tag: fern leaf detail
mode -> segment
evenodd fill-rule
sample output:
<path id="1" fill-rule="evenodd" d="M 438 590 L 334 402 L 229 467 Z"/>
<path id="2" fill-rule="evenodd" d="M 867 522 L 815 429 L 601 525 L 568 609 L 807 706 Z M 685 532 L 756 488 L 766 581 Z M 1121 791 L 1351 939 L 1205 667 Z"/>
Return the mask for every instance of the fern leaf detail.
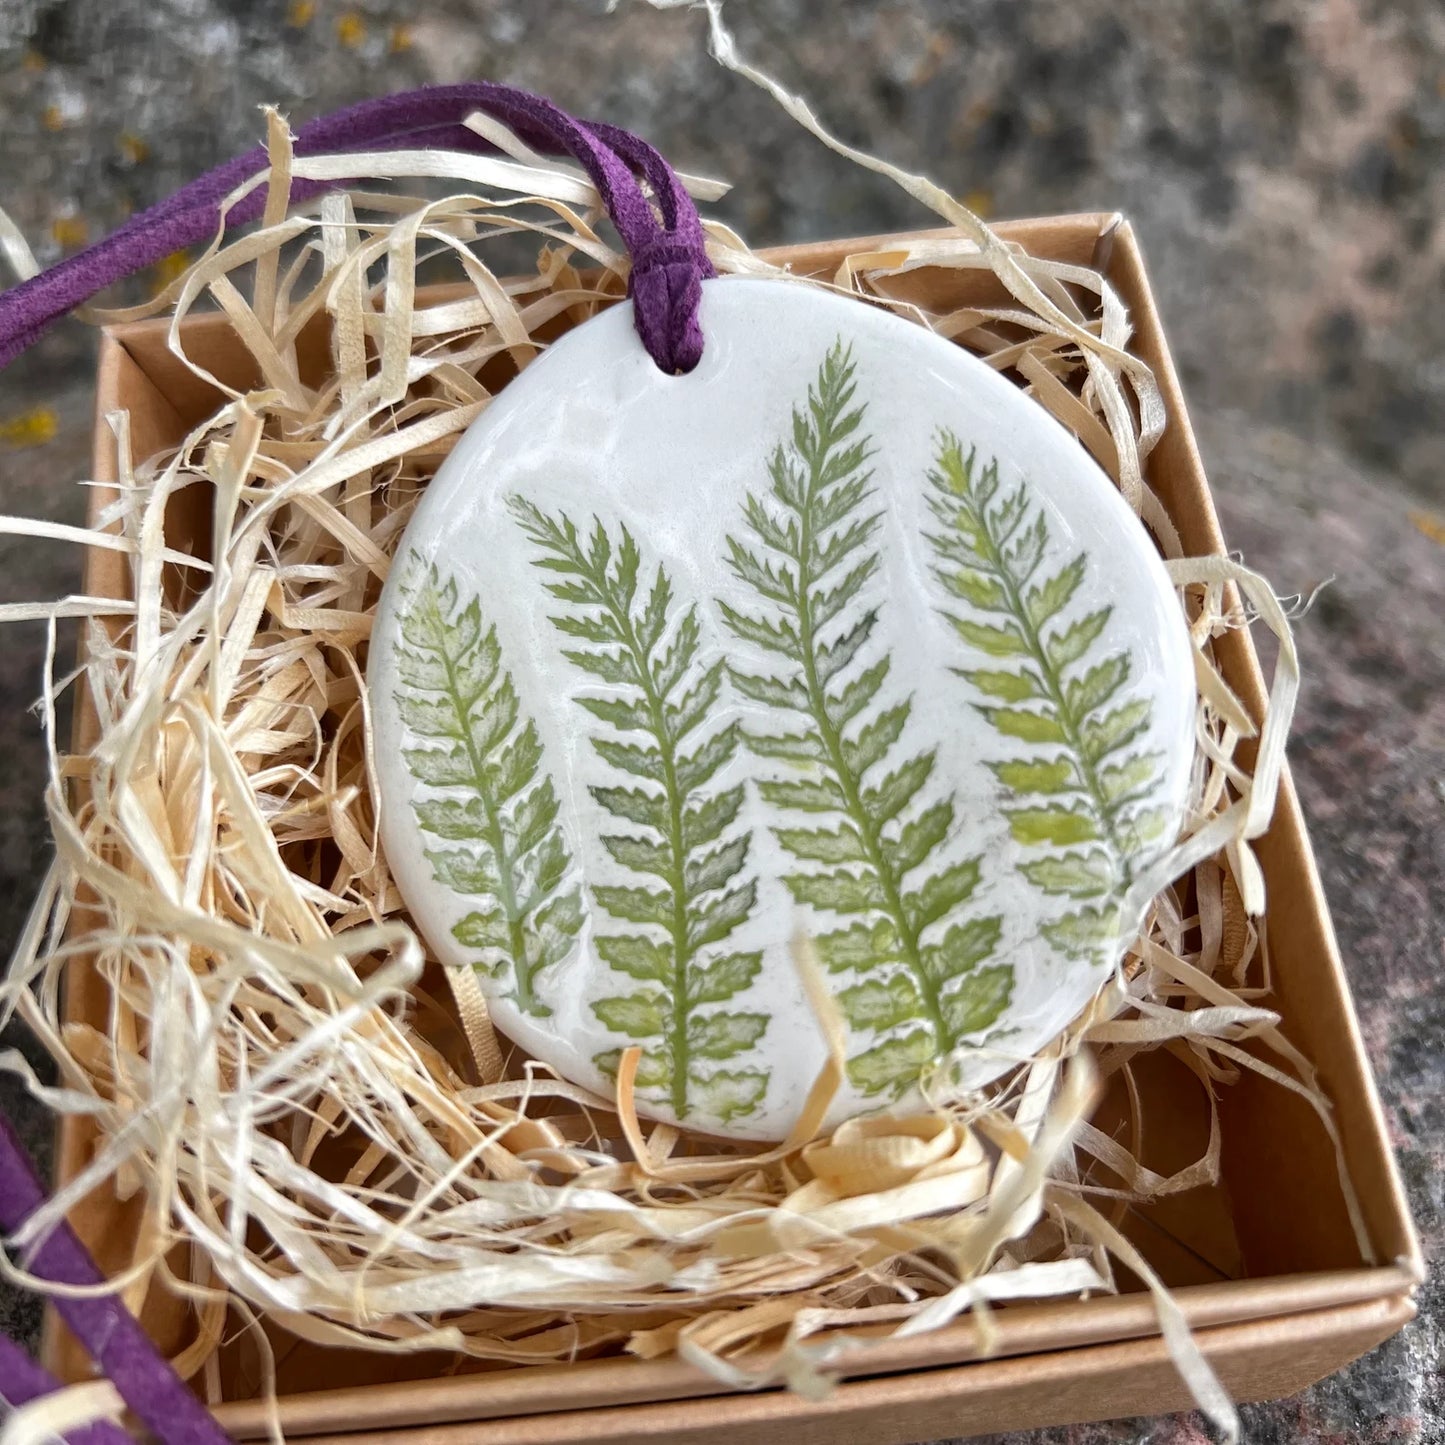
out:
<path id="1" fill-rule="evenodd" d="M 746 738 L 755 755 L 789 764 L 788 775 L 759 782 L 762 799 L 790 817 L 774 834 L 800 867 L 785 878 L 794 898 L 840 922 L 814 940 L 824 969 L 847 980 L 837 995 L 851 1029 L 868 1042 L 848 1063 L 852 1083 L 866 1094 L 901 1094 L 931 1061 L 997 1022 L 1011 998 L 1013 968 L 989 962 L 1000 939 L 998 916 L 960 917 L 980 886 L 980 859 L 946 862 L 942 855 L 956 817 L 952 796 L 940 796 L 933 751 L 900 757 L 913 701 L 888 694 L 889 658 L 876 656 L 877 609 L 861 604 L 861 593 L 881 565 L 869 462 L 872 452 L 851 354 L 840 342 L 827 355 L 804 403 L 793 410 L 791 433 L 770 455 L 768 494 L 747 496 L 743 509 L 748 537 L 727 539 L 731 571 L 756 595 L 757 609 L 745 612 L 720 601 L 724 621 L 738 639 L 767 656 L 767 672 L 732 671 L 739 693 L 776 711 L 786 726 Z M 949 945 L 960 927 L 967 931 L 968 947 Z"/>
<path id="2" fill-rule="evenodd" d="M 1077 617 L 1068 610 L 1087 574 L 1089 557 L 1081 551 L 1049 576 L 1040 575 L 1050 538 L 1044 509 L 1030 502 L 1025 485 L 1004 489 L 994 460 L 985 465 L 951 433 L 942 432 L 930 481 L 929 504 L 941 530 L 929 535 L 936 577 L 961 609 L 939 608 L 966 648 L 987 658 L 987 665 L 956 668 L 978 694 L 977 708 L 1001 737 L 1026 745 L 1026 753 L 989 764 L 1011 801 L 1006 809 L 1013 838 L 1030 852 L 1020 870 L 1041 893 L 1078 904 L 1043 924 L 1044 937 L 1066 955 L 1102 959 L 1117 938 L 1119 903 L 1131 880 L 1138 855 L 1162 831 L 1163 817 L 1146 805 L 1162 779 L 1162 757 L 1137 746 L 1150 723 L 1150 700 L 1124 697 L 1131 675 L 1129 654 L 1100 649 L 1112 613 L 1108 605 Z"/>
<path id="3" fill-rule="evenodd" d="M 400 683 L 394 695 L 403 722 L 416 743 L 402 750 L 410 773 L 428 792 L 414 803 L 418 826 L 436 843 L 426 853 L 438 882 L 478 905 L 452 929 L 457 942 L 479 954 L 475 967 L 506 984 L 507 993 L 522 1011 L 540 1017 L 552 1012 L 537 992 L 540 974 L 571 952 L 583 922 L 579 887 L 566 888 L 572 860 L 557 822 L 558 803 L 553 784 L 542 768 L 542 751 L 534 723 L 524 718 L 493 627 L 486 627 L 477 598 L 462 602 L 456 581 L 413 556 L 402 579 L 396 664 Z"/>
<path id="4" fill-rule="evenodd" d="M 620 782 L 592 787 L 592 796 L 606 812 L 630 828 L 600 839 L 614 861 L 644 882 L 593 887 L 596 902 L 614 921 L 639 929 L 598 937 L 598 953 L 609 966 L 640 985 L 592 1005 L 603 1026 L 643 1048 L 637 1088 L 666 1100 L 678 1120 L 701 1114 L 725 1122 L 756 1112 L 765 1097 L 770 1072 L 747 1062 L 772 1020 L 763 1012 L 718 1008 L 752 985 L 762 966 L 761 952 L 728 950 L 727 940 L 752 915 L 757 883 L 745 875 L 752 834 L 735 826 L 744 798 L 743 786 L 719 787 L 715 779 L 735 755 L 741 738 L 736 725 L 708 727 L 725 676 L 721 659 L 706 659 L 697 608 L 679 606 L 665 568 L 658 566 L 645 587 L 640 548 L 625 526 L 613 537 L 599 520 L 585 536 L 565 514 L 550 516 L 523 498 L 512 498 L 512 512 L 539 554 L 535 563 L 551 577 L 546 589 L 566 609 L 551 619 L 562 635 L 584 643 L 565 654 L 574 665 L 607 687 L 606 696 L 577 695 L 577 704 L 617 736 L 589 736 L 595 755 Z M 602 1071 L 615 1074 L 621 1051 L 614 1048 L 594 1059 Z"/>

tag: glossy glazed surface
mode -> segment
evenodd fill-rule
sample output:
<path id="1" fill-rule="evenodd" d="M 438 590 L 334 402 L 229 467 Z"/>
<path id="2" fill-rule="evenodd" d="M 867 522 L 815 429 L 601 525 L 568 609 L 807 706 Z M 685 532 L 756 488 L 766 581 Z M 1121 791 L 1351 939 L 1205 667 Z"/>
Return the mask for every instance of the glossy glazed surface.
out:
<path id="1" fill-rule="evenodd" d="M 447 965 L 477 968 L 501 1029 L 568 1077 L 606 1091 L 621 1046 L 643 1045 L 638 1101 L 647 1112 L 713 1131 L 766 1139 L 787 1132 L 825 1053 L 790 957 L 790 936 L 808 930 L 849 1031 L 850 1081 L 834 1117 L 906 1098 L 923 1067 L 949 1054 L 966 1084 L 983 1084 L 1066 1026 L 1104 979 L 1134 921 L 1117 917 L 1117 896 L 1139 861 L 1167 844 L 1180 821 L 1192 755 L 1193 673 L 1182 617 L 1152 544 L 1104 475 L 1062 427 L 975 357 L 894 316 L 805 286 L 728 278 L 705 285 L 706 356 L 689 377 L 663 376 L 640 349 L 622 306 L 571 332 L 506 389 L 441 468 L 409 527 L 378 615 L 369 674 L 388 860 L 419 927 Z"/>

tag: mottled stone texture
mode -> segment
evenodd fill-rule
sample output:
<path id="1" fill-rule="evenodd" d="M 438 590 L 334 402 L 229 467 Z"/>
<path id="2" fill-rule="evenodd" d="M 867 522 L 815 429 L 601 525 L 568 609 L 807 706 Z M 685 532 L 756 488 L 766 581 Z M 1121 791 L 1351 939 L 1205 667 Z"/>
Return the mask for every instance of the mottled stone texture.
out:
<path id="1" fill-rule="evenodd" d="M 1434 0 L 1066 0 L 899 0 L 889 3 L 762 0 L 729 8 L 743 46 L 809 95 L 843 136 L 923 172 L 999 216 L 1119 207 L 1141 231 L 1231 543 L 1289 594 L 1332 579 L 1298 627 L 1308 677 L 1292 754 L 1389 1117 L 1427 1249 L 1441 1236 L 1445 1006 L 1438 988 L 1445 900 L 1445 448 L 1445 311 L 1438 302 L 1445 264 L 1445 14 Z M 547 91 L 570 108 L 637 128 L 683 165 L 739 182 L 723 210 L 756 244 L 911 226 L 926 220 L 899 192 L 828 155 L 757 94 L 704 58 L 700 16 L 534 0 L 362 0 L 349 10 L 324 0 L 0 0 L 0 199 L 47 261 L 261 137 L 258 104 L 272 100 L 298 121 L 346 101 L 425 82 L 490 77 Z M 1254 1442 L 1445 1440 L 1441 1376 L 1442 1290 L 1428 1284 L 1420 1321 L 1373 1356 L 1293 1401 L 1246 1411 Z M 5 511 L 80 518 L 93 337 L 72 323 L 0 379 L 0 502 Z M 42 637 L 22 628 L 0 649 L 0 932 L 13 939 L 45 855 L 34 695 Z M 54 544 L 7 544 L 4 600 L 65 593 L 79 582 L 78 558 Z M 1198 1422 L 1184 1418 L 1014 1435 L 1012 1442 L 1186 1442 L 1206 1438 Z M 13 425 L 41 403 L 58 412 L 57 440 L 27 447 Z M 4 1297 L 0 1319 L 29 1334 L 35 1314 Z M 37 1145 L 46 1131 L 35 1109 L 18 1110 Z"/>

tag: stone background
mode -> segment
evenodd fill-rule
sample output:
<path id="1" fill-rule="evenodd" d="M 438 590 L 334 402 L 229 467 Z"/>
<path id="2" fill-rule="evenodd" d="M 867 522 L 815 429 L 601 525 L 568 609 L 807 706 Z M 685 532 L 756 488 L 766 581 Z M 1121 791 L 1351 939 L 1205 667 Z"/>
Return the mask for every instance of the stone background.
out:
<path id="1" fill-rule="evenodd" d="M 1327 585 L 1297 628 L 1308 677 L 1291 754 L 1427 1254 L 1437 1253 L 1445 1202 L 1445 998 L 1436 985 L 1445 949 L 1445 428 L 1445 10 L 1432 0 L 890 0 L 733 0 L 727 11 L 745 51 L 814 99 L 842 136 L 928 174 L 994 216 L 1119 207 L 1140 230 L 1231 544 L 1287 594 Z M 751 89 L 705 59 L 701 17 L 562 0 L 359 0 L 0 0 L 0 201 L 48 262 L 261 138 L 258 104 L 275 101 L 297 122 L 351 100 L 427 82 L 489 77 L 546 91 L 574 112 L 605 117 L 646 134 L 680 165 L 738 182 L 721 211 L 758 244 L 914 226 L 927 220 L 899 192 L 831 157 Z M 1445 1290 L 1430 1282 L 1418 1322 L 1374 1355 L 1296 1399 L 1245 1411 L 1255 1442 L 1445 1441 L 1442 1341 Z M 94 337 L 70 322 L 0 378 L 0 511 L 80 520 Z M 13 940 L 45 858 L 35 697 L 41 630 L 16 628 L 0 651 L 0 938 Z M 2 600 L 62 595 L 79 584 L 79 556 L 58 544 L 4 542 Z M 1199 1421 L 1184 1417 L 1008 1436 L 1012 1444 L 1203 1441 Z M 5 1297 L 11 1333 L 33 1331 L 34 1310 Z M 25 1135 L 43 1151 L 45 1120 L 18 1106 Z"/>

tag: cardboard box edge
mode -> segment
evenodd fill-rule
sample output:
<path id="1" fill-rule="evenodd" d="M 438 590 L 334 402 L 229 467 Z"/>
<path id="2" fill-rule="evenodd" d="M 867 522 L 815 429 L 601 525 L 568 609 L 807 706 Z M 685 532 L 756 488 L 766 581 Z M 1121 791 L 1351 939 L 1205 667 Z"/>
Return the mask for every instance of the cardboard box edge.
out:
<path id="1" fill-rule="evenodd" d="M 728 1418 L 723 1420 L 715 1398 L 548 1413 L 416 1428 L 353 1431 L 313 1437 L 307 1445 L 650 1445 L 771 1445 L 786 1438 L 790 1445 L 826 1445 L 843 1438 L 883 1445 L 966 1436 L 1003 1429 L 1025 1429 L 1188 1410 L 1193 1403 L 1161 1337 L 844 1382 L 823 1400 L 809 1400 L 782 1390 L 729 1396 Z M 1303 1353 L 1276 1339 L 1272 1320 L 1213 1327 L 1198 1332 L 1195 1341 L 1239 1402 L 1290 1396 L 1338 1368 L 1337 1358 L 1356 1359 L 1408 1324 L 1416 1312 L 1412 1301 L 1387 1298 L 1318 1313 L 1315 1354 Z M 1060 1410 L 1066 1391 L 1072 1403 Z"/>

